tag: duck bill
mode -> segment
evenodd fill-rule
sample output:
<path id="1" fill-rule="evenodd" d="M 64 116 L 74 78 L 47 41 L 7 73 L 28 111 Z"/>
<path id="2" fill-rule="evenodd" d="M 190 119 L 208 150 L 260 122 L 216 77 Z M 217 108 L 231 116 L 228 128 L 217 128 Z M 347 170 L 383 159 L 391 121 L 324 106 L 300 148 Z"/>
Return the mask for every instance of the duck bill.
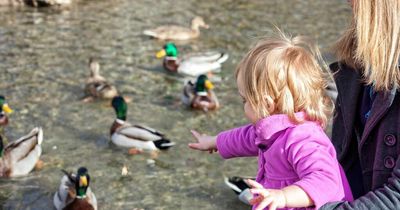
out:
<path id="1" fill-rule="evenodd" d="M 8 114 L 12 113 L 14 111 L 7 105 L 9 104 L 4 104 L 2 108 L 3 111 Z"/>
<path id="2" fill-rule="evenodd" d="M 80 186 L 82 186 L 86 187 L 88 183 L 87 180 L 86 176 L 80 176 Z"/>
<path id="3" fill-rule="evenodd" d="M 156 53 L 156 58 L 162 58 L 166 56 L 166 52 L 165 49 L 163 49 L 159 51 Z"/>
<path id="4" fill-rule="evenodd" d="M 205 87 L 209 90 L 213 89 L 214 87 L 214 86 L 208 79 L 205 83 Z"/>

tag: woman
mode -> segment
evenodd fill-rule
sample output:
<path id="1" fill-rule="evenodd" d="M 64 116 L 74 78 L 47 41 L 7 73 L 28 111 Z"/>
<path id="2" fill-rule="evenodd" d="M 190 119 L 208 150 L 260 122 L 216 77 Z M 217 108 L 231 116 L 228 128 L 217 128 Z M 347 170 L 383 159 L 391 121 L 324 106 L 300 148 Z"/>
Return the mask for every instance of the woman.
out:
<path id="1" fill-rule="evenodd" d="M 338 94 L 332 132 L 332 140 L 337 151 L 338 159 L 345 171 L 351 187 L 355 200 L 351 202 L 328 203 L 319 209 L 400 209 L 400 163 L 399 159 L 400 149 L 400 122 L 400 95 L 399 91 L 400 79 L 399 63 L 400 47 L 400 0 L 354 0 L 350 2 L 353 8 L 353 20 L 349 29 L 338 42 L 335 49 L 339 62 L 333 64 L 329 67 L 335 74 L 335 80 L 338 90 Z"/>

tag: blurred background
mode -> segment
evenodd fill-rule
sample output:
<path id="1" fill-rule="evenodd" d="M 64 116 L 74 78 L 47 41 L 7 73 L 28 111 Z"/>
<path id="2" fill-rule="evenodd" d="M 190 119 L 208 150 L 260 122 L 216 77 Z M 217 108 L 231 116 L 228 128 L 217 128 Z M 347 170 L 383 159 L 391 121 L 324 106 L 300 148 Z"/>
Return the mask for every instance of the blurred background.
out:
<path id="1" fill-rule="evenodd" d="M 97 196 L 99 209 L 160 209 L 251 209 L 239 201 L 234 193 L 224 185 L 223 176 L 242 175 L 255 176 L 258 162 L 255 158 L 242 158 L 224 161 L 217 155 L 188 150 L 187 143 L 194 141 L 189 130 L 195 129 L 203 133 L 214 135 L 221 131 L 247 123 L 242 110 L 242 102 L 237 92 L 234 72 L 236 64 L 258 38 L 271 34 L 275 25 L 294 35 L 300 34 L 310 36 L 317 40 L 329 63 L 334 60 L 328 50 L 345 29 L 352 13 L 347 1 L 317 0 L 304 1 L 300 0 L 184 0 L 168 1 L 132 0 L 80 0 L 65 7 L 53 7 L 39 8 L 19 6 L 15 7 L 6 6 L 0 7 L 0 94 L 6 96 L 9 104 L 15 111 L 10 117 L 10 122 L 4 133 L 11 139 L 15 139 L 27 133 L 35 126 L 42 126 L 44 131 L 43 153 L 41 158 L 44 162 L 43 169 L 31 172 L 26 178 L 0 179 L 0 206 L 4 209 L 53 209 L 52 198 L 59 185 L 62 174 L 60 169 L 75 171 L 80 166 L 86 166 L 91 176 L 91 187 Z M 209 50 L 218 50 L 228 52 L 231 58 L 223 64 L 220 82 L 215 83 L 215 90 L 222 106 L 219 110 L 207 113 L 189 110 L 180 101 L 184 78 L 166 72 L 162 67 L 162 61 L 155 58 L 155 53 L 166 43 L 142 35 L 143 30 L 166 24 L 189 26 L 191 19 L 196 16 L 202 16 L 210 28 L 202 31 L 198 39 L 184 43 L 177 43 L 181 54 Z M 85 78 L 90 74 L 87 63 L 90 57 L 97 58 L 101 66 L 101 74 L 116 86 L 125 95 L 133 99 L 128 105 L 128 121 L 148 125 L 165 133 L 178 144 L 166 152 L 162 152 L 154 165 L 148 164 L 149 154 L 129 155 L 126 150 L 115 147 L 109 140 L 109 129 L 116 115 L 106 100 L 86 104 L 81 102 Z M 129 168 L 129 176 L 121 176 L 121 168 L 125 165 Z"/>

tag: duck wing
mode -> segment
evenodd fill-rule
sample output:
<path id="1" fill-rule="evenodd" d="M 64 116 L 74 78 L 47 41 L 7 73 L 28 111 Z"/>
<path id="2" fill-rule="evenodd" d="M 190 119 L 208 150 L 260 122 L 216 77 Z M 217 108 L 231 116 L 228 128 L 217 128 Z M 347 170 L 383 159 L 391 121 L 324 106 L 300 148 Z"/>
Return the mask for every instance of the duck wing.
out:
<path id="1" fill-rule="evenodd" d="M 163 139 L 163 135 L 157 131 L 151 128 L 143 126 L 135 125 L 124 125 L 116 130 L 111 137 L 112 142 L 118 146 L 122 147 L 131 148 L 135 148 L 149 150 L 158 150 L 154 142 Z"/>
<path id="2" fill-rule="evenodd" d="M 214 51 L 210 51 L 208 52 L 204 52 L 185 55 L 182 60 L 185 60 L 196 63 L 201 62 L 199 63 L 208 62 L 216 62 L 221 64 L 225 62 L 229 57 L 229 56 L 227 53 Z"/>
<path id="3" fill-rule="evenodd" d="M 85 89 L 85 94 L 89 96 L 97 97 L 102 98 L 112 98 L 117 95 L 118 95 L 118 92 L 116 88 L 108 82 L 105 80 L 96 80 L 98 81 L 93 81 L 86 84 Z"/>
<path id="4" fill-rule="evenodd" d="M 185 85 L 183 89 L 183 90 L 181 98 L 182 102 L 187 106 L 191 106 L 193 100 L 195 96 L 194 90 L 194 86 L 193 82 L 189 80 Z"/>
<path id="5" fill-rule="evenodd" d="M 177 71 L 182 74 L 189 76 L 196 77 L 202 74 L 205 74 L 209 72 L 216 72 L 220 70 L 221 68 L 221 64 L 227 60 L 228 59 L 228 55 L 223 53 L 213 53 L 209 52 L 211 53 L 207 53 L 189 56 L 181 61 Z"/>
<path id="6" fill-rule="evenodd" d="M 75 185 L 74 180 L 75 174 L 69 173 L 62 171 L 66 174 L 62 177 L 61 182 L 58 191 L 54 194 L 53 201 L 53 203 L 57 210 L 61 210 L 65 208 L 64 207 L 70 203 L 74 200 L 74 199 L 75 198 L 70 196 L 75 194 Z"/>
<path id="7" fill-rule="evenodd" d="M 189 28 L 173 25 L 168 25 L 166 26 L 161 26 L 154 29 L 147 30 L 143 31 L 143 34 L 149 36 L 160 39 L 165 40 L 169 39 L 174 40 L 184 40 L 192 38 L 194 38 L 194 32 Z"/>
<path id="8" fill-rule="evenodd" d="M 19 176 L 28 174 L 34 167 L 40 156 L 42 151 L 41 146 L 43 139 L 43 132 L 41 128 L 37 127 L 32 130 L 28 135 L 24 136 L 17 140 L 8 144 L 5 149 L 4 154 L 9 161 L 12 170 L 10 176 Z"/>

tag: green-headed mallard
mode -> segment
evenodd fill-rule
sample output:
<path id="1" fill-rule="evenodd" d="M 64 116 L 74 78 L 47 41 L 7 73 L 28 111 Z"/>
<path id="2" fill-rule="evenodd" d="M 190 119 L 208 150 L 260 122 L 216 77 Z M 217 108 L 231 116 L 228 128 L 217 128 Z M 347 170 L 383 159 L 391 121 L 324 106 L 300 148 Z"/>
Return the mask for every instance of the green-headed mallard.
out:
<path id="1" fill-rule="evenodd" d="M 164 40 L 187 40 L 197 38 L 200 34 L 200 32 L 199 27 L 208 28 L 210 27 L 204 22 L 203 18 L 197 16 L 192 20 L 191 24 L 191 28 L 187 28 L 179 26 L 172 25 L 160 26 L 154 29 L 147 30 L 143 31 L 143 34 L 149 36 L 159 39 Z"/>
<path id="2" fill-rule="evenodd" d="M 114 144 L 120 147 L 131 148 L 135 148 L 141 150 L 146 150 L 153 151 L 164 150 L 174 145 L 174 143 L 164 137 L 166 136 L 154 129 L 145 126 L 139 125 L 132 125 L 126 122 L 127 109 L 127 105 L 125 101 L 122 96 L 118 96 L 113 98 L 112 105 L 116 113 L 117 117 L 112 125 L 110 130 L 111 140 Z"/>
<path id="3" fill-rule="evenodd" d="M 225 53 L 215 52 L 210 52 L 198 53 L 186 56 L 182 59 L 178 59 L 178 50 L 175 44 L 171 42 L 164 44 L 163 49 L 157 52 L 156 57 L 161 58 L 165 57 L 163 61 L 163 65 L 165 69 L 174 72 L 187 76 L 196 77 L 202 74 L 206 74 L 210 72 L 215 72 L 220 71 L 222 62 L 223 63 L 228 59 L 229 55 Z"/>
<path id="4" fill-rule="evenodd" d="M 191 106 L 192 108 L 204 110 L 204 111 L 213 110 L 219 108 L 219 103 L 217 98 L 213 90 L 212 89 L 214 88 L 213 84 L 209 81 L 206 75 L 200 75 L 197 79 L 196 83 L 194 84 L 190 81 L 188 81 L 186 85 L 184 87 L 182 97 L 182 102 L 188 106 Z"/>
<path id="5" fill-rule="evenodd" d="M 94 98 L 107 99 L 111 99 L 119 94 L 116 88 L 108 82 L 105 78 L 100 75 L 100 64 L 96 61 L 90 57 L 89 62 L 90 75 L 89 77 L 86 81 L 85 88 L 85 96 L 86 94 L 84 101 L 90 101 L 94 99 Z"/>
<path id="6" fill-rule="evenodd" d="M 2 138 L 0 136 L 0 177 L 13 177 L 26 175 L 34 168 L 40 157 L 42 151 L 41 144 L 43 140 L 43 133 L 42 128 L 36 127 L 27 135 L 20 138 L 19 139 L 8 144 L 4 147 Z"/>
<path id="7" fill-rule="evenodd" d="M 13 112 L 13 110 L 11 109 L 6 101 L 4 96 L 0 96 L 0 108 L 1 106 L 0 115 L 0 126 L 4 126 L 8 124 L 8 119 L 7 114 L 9 114 Z"/>
<path id="8" fill-rule="evenodd" d="M 53 203 L 57 210 L 97 210 L 97 202 L 96 198 L 94 194 L 91 190 L 89 186 L 90 182 L 90 177 L 88 171 L 85 167 L 80 167 L 77 172 L 77 174 L 69 173 L 63 170 L 65 174 L 61 179 L 61 183 L 58 190 L 55 194 L 53 199 Z"/>

